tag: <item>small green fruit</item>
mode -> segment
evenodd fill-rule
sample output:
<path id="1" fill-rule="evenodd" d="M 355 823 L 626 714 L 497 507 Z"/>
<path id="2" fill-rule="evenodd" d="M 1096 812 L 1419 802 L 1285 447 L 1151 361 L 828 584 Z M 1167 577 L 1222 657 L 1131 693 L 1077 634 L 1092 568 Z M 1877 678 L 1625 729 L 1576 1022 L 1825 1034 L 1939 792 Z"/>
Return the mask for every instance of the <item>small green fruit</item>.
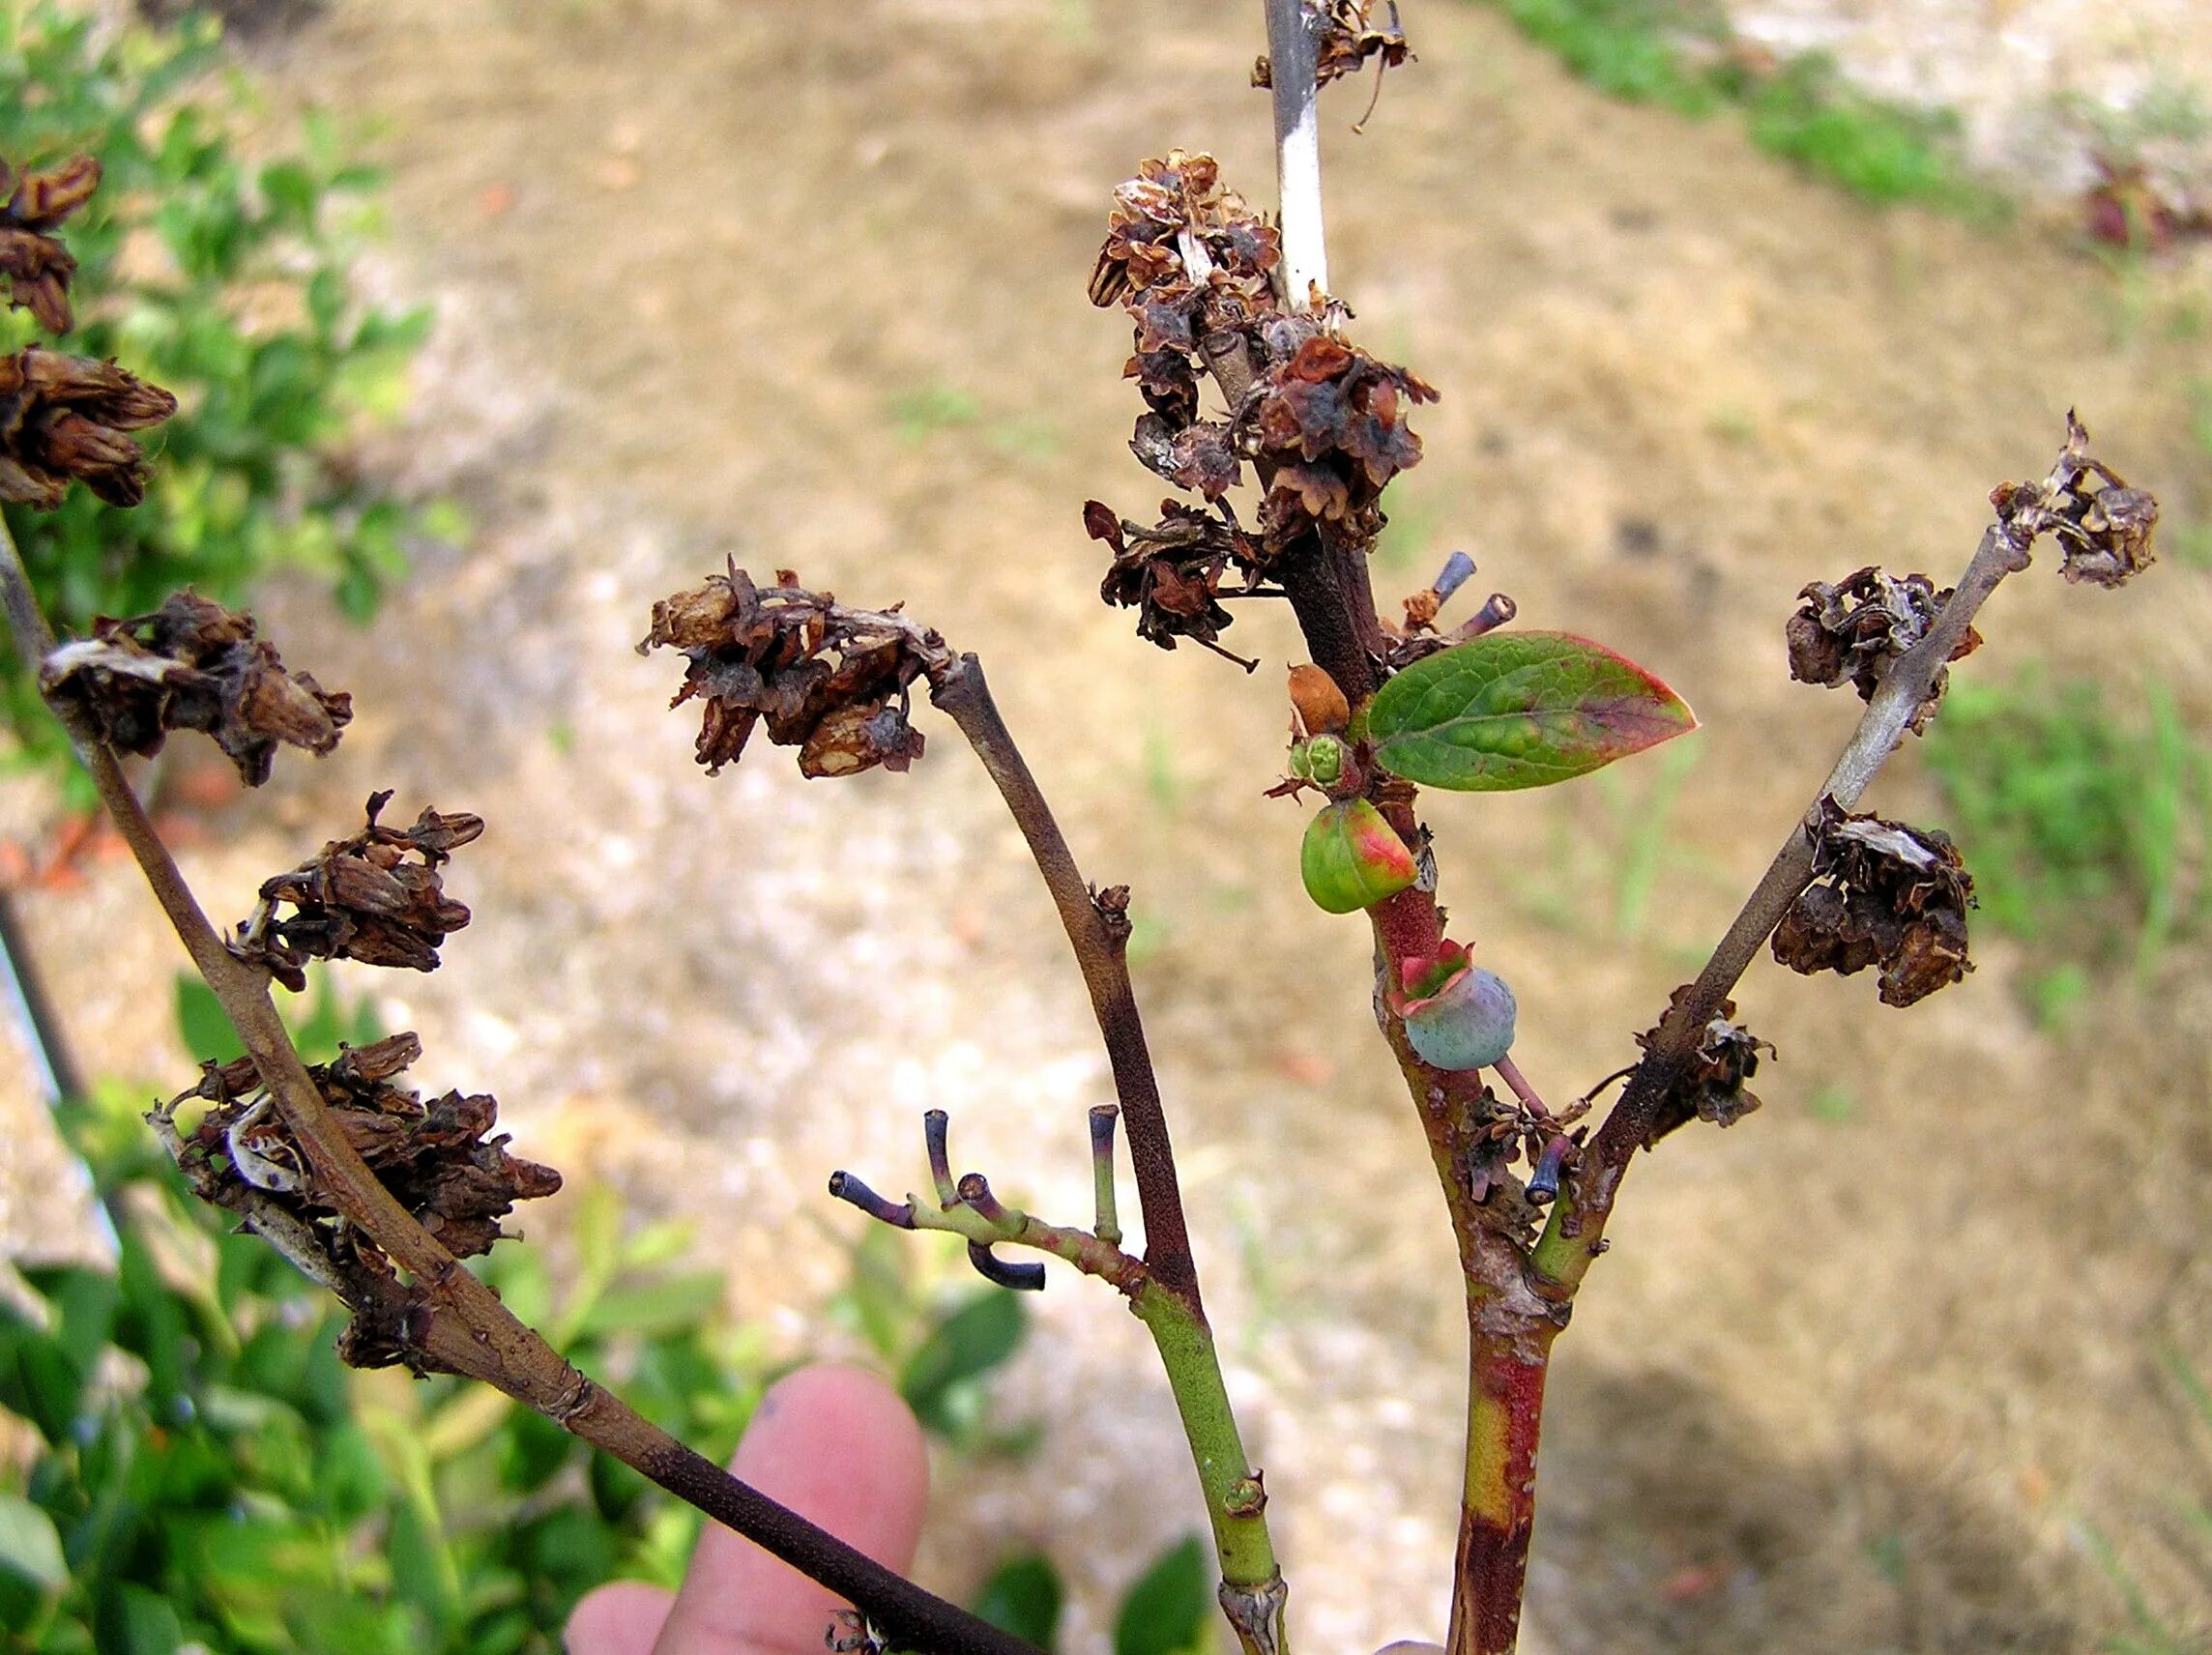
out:
<path id="1" fill-rule="evenodd" d="M 1344 914 L 1365 909 L 1412 886 L 1417 876 L 1413 857 L 1401 838 L 1369 800 L 1355 799 L 1324 806 L 1308 826 L 1301 849 L 1301 873 L 1307 893 L 1325 913 Z"/>
<path id="2" fill-rule="evenodd" d="M 1515 1037 L 1517 1004 L 1510 987 L 1499 977 L 1483 968 L 1469 966 L 1452 977 L 1432 996 L 1411 1002 L 1403 1013 L 1408 1041 L 1418 1058 L 1434 1067 L 1449 1070 L 1470 1070 L 1494 1065 L 1509 1052 Z"/>

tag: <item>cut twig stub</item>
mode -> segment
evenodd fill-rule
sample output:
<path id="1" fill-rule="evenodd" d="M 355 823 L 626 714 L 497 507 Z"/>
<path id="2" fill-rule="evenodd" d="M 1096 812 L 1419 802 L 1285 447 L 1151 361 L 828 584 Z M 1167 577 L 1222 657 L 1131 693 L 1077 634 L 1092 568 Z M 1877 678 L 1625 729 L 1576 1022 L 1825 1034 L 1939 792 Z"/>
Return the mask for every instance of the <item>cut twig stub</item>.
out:
<path id="1" fill-rule="evenodd" d="M 148 461 L 144 450 L 124 433 L 159 424 L 176 412 L 176 400 L 168 392 L 141 381 L 114 364 L 30 347 L 0 359 L 0 500 L 49 510 L 61 505 L 72 479 L 81 481 L 107 504 L 131 508 L 143 498 Z"/>
<path id="2" fill-rule="evenodd" d="M 725 574 L 711 576 L 704 585 L 655 603 L 648 635 L 638 646 L 640 654 L 659 646 L 684 651 L 691 664 L 671 707 L 698 698 L 705 707 L 695 756 L 711 774 L 738 760 L 756 726 L 764 725 L 772 743 L 800 747 L 800 770 L 810 777 L 851 774 L 878 767 L 903 772 L 924 751 L 924 738 L 909 723 L 910 686 L 917 678 L 948 670 L 954 657 L 941 636 L 895 612 L 854 611 L 800 586 L 790 571 L 779 571 L 777 584 L 763 591 L 732 561 Z"/>
<path id="3" fill-rule="evenodd" d="M 40 665 L 41 688 L 70 727 L 121 752 L 149 756 L 160 751 L 171 730 L 200 730 L 213 738 L 250 787 L 267 781 L 279 741 L 322 755 L 332 751 L 352 715 L 350 695 L 324 691 L 310 675 L 287 673 L 274 645 L 257 639 L 253 619 L 185 592 L 174 595 L 150 616 L 95 622 L 92 637 L 60 645 Z"/>
<path id="4" fill-rule="evenodd" d="M 1870 565 L 1837 583 L 1812 582 L 1801 590 L 1802 606 L 1786 626 L 1790 676 L 1800 682 L 1829 686 L 1849 681 L 1863 701 L 1871 702 L 1891 663 L 1920 643 L 1954 591 L 1936 591 L 1931 578 L 1917 573 L 1899 578 Z M 1927 695 L 1911 716 L 1907 728 L 1918 734 L 1933 714 L 1947 686 L 1948 666 L 1938 666 Z M 1980 634 L 1969 627 L 1948 659 L 1961 660 L 1981 645 Z"/>
<path id="5" fill-rule="evenodd" d="M 1814 882 L 1795 901 L 1774 934 L 1772 948 L 1777 961 L 1805 975 L 1830 970 L 1846 975 L 1878 965 L 1881 1001 L 1906 1007 L 1971 971 L 1965 912 L 1972 904 L 1972 881 L 1949 837 L 1937 830 L 1912 828 L 1870 815 L 1847 815 L 1832 799 L 1822 798 L 1816 837 Z"/>
<path id="6" fill-rule="evenodd" d="M 17 172 L 0 160 L 0 192 L 8 196 L 0 211 L 0 273 L 9 282 L 11 307 L 30 310 L 42 328 L 52 334 L 66 334 L 73 326 L 68 288 L 77 262 L 52 233 L 92 195 L 101 181 L 102 169 L 97 158 L 82 156 L 51 167 Z"/>
<path id="7" fill-rule="evenodd" d="M 446 937 L 470 923 L 470 909 L 444 894 L 439 867 L 455 848 L 474 841 L 484 828 L 480 817 L 424 809 L 411 828 L 382 827 L 376 819 L 392 796 L 387 791 L 368 799 L 365 829 L 346 840 L 331 842 L 308 863 L 263 883 L 256 911 L 228 944 L 233 955 L 265 969 L 295 993 L 305 990 L 304 965 L 307 959 L 352 959 L 365 964 L 431 971 L 439 965 L 438 949 Z"/>
<path id="8" fill-rule="evenodd" d="M 483 1254 L 505 1234 L 500 1223 L 520 1201 L 551 1195 L 562 1185 L 558 1172 L 510 1154 L 506 1135 L 493 1133 L 498 1108 L 492 1096 L 452 1091 L 426 1101 L 398 1078 L 422 1054 L 417 1035 L 404 1032 L 342 1054 L 335 1061 L 306 1070 L 343 1133 L 385 1187 L 429 1234 L 457 1258 Z M 206 1066 L 200 1084 L 156 1109 L 156 1120 L 166 1125 L 188 1100 L 204 1099 L 212 1106 L 177 1136 L 179 1168 L 202 1200 L 245 1214 L 271 1203 L 301 1224 L 321 1249 L 347 1303 L 357 1310 L 387 1310 L 397 1286 L 391 1263 L 364 1232 L 351 1224 L 275 1108 L 251 1058 Z M 340 1346 L 355 1365 L 375 1365 L 419 1355 L 384 1337 L 364 1337 Z"/>

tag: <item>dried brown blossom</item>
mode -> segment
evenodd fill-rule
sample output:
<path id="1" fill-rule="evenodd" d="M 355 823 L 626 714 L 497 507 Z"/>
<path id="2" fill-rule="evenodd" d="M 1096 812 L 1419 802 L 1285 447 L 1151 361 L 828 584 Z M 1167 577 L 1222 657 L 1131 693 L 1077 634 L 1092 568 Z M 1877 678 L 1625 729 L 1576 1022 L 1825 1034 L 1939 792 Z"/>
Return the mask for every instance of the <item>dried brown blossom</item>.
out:
<path id="1" fill-rule="evenodd" d="M 637 646 L 641 654 L 657 646 L 677 648 L 691 663 L 671 707 L 697 697 L 706 707 L 695 753 L 711 774 L 739 758 L 755 726 L 764 724 L 772 743 L 800 747 L 800 770 L 810 777 L 851 774 L 879 766 L 901 772 L 923 753 L 924 738 L 909 724 L 911 684 L 917 678 L 949 669 L 955 657 L 940 636 L 897 613 L 849 610 L 830 595 L 803 590 L 790 571 L 778 571 L 778 584 L 763 592 L 732 561 L 725 574 L 655 604 L 649 635 Z"/>
<path id="2" fill-rule="evenodd" d="M 1371 56 L 1380 60 L 1379 73 L 1399 67 L 1413 59 L 1393 0 L 1387 4 L 1388 26 L 1377 29 L 1373 19 L 1374 0 L 1330 0 L 1315 10 L 1316 87 L 1357 73 Z M 1256 61 L 1252 73 L 1252 86 L 1263 89 L 1272 87 L 1272 65 L 1265 54 Z"/>
<path id="3" fill-rule="evenodd" d="M 111 505 L 133 507 L 143 498 L 147 462 L 145 452 L 124 433 L 152 426 L 175 414 L 176 400 L 168 392 L 141 381 L 114 364 L 31 347 L 0 359 L 0 500 L 50 509 L 60 506 L 73 478 Z"/>
<path id="4" fill-rule="evenodd" d="M 102 169 L 97 158 L 81 156 L 52 167 L 16 173 L 6 161 L 0 160 L 0 191 L 9 197 L 0 209 L 0 275 L 9 280 L 11 307 L 29 309 L 42 327 L 58 335 L 73 326 L 68 288 L 77 263 L 52 232 L 91 196 L 101 182 Z"/>
<path id="5" fill-rule="evenodd" d="M 2109 588 L 2119 586 L 2155 561 L 2150 545 L 2160 508 L 2150 493 L 2128 487 L 2120 477 L 2089 452 L 2086 430 L 2070 409 L 2067 418 L 2067 444 L 2052 472 L 2041 483 L 2001 484 L 1990 499 L 2016 544 L 2024 549 L 2038 535 L 2051 534 L 2060 542 L 2064 578 Z"/>
<path id="6" fill-rule="evenodd" d="M 149 756 L 160 750 L 170 730 L 199 730 L 211 735 L 249 787 L 267 781 L 277 742 L 287 742 L 323 756 L 334 748 L 352 714 L 350 695 L 324 691 L 308 673 L 287 674 L 274 645 L 256 639 L 251 616 L 227 610 L 188 591 L 173 595 L 153 614 L 126 620 L 98 619 L 91 637 L 62 644 L 40 664 L 41 689 L 67 724 L 121 751 Z"/>
<path id="7" fill-rule="evenodd" d="M 1831 799 L 1823 798 L 1815 854 L 1815 882 L 1794 903 L 1772 938 L 1777 961 L 1805 975 L 1830 970 L 1846 975 L 1879 965 L 1879 997 L 1885 1003 L 1906 1007 L 1971 971 L 1965 912 L 1972 904 L 1972 882 L 1953 843 L 1940 831 L 1916 829 L 1871 815 L 1848 815 Z"/>
<path id="8" fill-rule="evenodd" d="M 1139 319 L 1141 351 L 1187 339 L 1188 350 L 1209 330 L 1244 318 L 1241 313 L 1275 307 L 1267 277 L 1280 256 L 1279 236 L 1235 192 L 1222 188 L 1214 157 L 1179 151 L 1141 163 L 1138 175 L 1117 187 L 1108 231 L 1090 283 L 1091 300 L 1102 307 L 1121 302 Z"/>
<path id="9" fill-rule="evenodd" d="M 410 829 L 380 826 L 377 818 L 393 794 L 373 794 L 366 803 L 366 827 L 352 838 L 328 843 L 308 863 L 264 882 L 255 913 L 239 926 L 230 950 L 241 959 L 262 967 L 296 994 L 305 988 L 304 965 L 307 959 L 351 959 L 366 964 L 429 972 L 439 966 L 438 948 L 446 937 L 470 923 L 468 907 L 443 894 L 440 868 L 453 849 L 476 840 L 484 828 L 479 816 L 424 809 Z M 279 915 L 279 905 L 290 905 L 291 915 Z"/>
<path id="10" fill-rule="evenodd" d="M 1873 566 L 1853 572 L 1837 585 L 1815 581 L 1800 591 L 1803 606 L 1786 625 L 1790 676 L 1800 682 L 1832 686 L 1848 680 L 1870 703 L 1891 662 L 1917 645 L 1953 594 L 1950 588 L 1937 593 L 1929 577 L 1916 573 L 1898 579 Z M 1947 688 L 1948 666 L 1937 668 L 1929 692 L 1907 726 L 1915 733 L 1922 731 Z M 1948 659 L 1961 660 L 1981 645 L 1981 637 L 1971 626 Z"/>
<path id="11" fill-rule="evenodd" d="M 419 1037 L 409 1031 L 341 1053 L 339 1059 L 307 1071 L 346 1137 L 380 1181 L 430 1234 L 458 1258 L 483 1254 L 506 1234 L 499 1225 L 518 1202 L 551 1195 L 562 1186 L 557 1171 L 509 1154 L 507 1135 L 491 1133 L 498 1116 L 495 1098 L 452 1091 L 426 1101 L 397 1078 L 422 1055 Z M 271 1100 L 251 1058 L 207 1065 L 198 1085 L 159 1107 L 155 1118 L 165 1124 L 188 1099 L 205 1099 L 212 1105 L 182 1138 L 178 1164 L 197 1194 L 216 1205 L 237 1208 L 255 1191 L 311 1228 L 344 1277 L 356 1277 L 365 1263 L 371 1276 L 391 1268 L 361 1234 L 345 1224 Z"/>
<path id="12" fill-rule="evenodd" d="M 1656 1110 L 1646 1147 L 1695 1118 L 1727 1127 L 1760 1108 L 1762 1101 L 1744 1085 L 1758 1070 L 1761 1051 L 1772 1058 L 1775 1048 L 1733 1021 L 1737 1007 L 1732 1000 L 1724 1000 L 1718 1014 L 1708 1021 L 1693 1058 Z M 1648 1052 L 1657 1040 L 1659 1026 L 1636 1035 L 1637 1045 Z M 1671 996 L 1670 1010 L 1693 992 L 1695 984 L 1683 984 Z"/>
<path id="13" fill-rule="evenodd" d="M 1224 576 L 1233 566 L 1245 572 L 1244 584 L 1227 590 L 1228 596 L 1258 591 L 1250 576 L 1258 563 L 1258 549 L 1222 502 L 1209 510 L 1166 499 L 1159 523 L 1151 527 L 1119 517 L 1099 501 L 1087 502 L 1083 518 L 1089 534 L 1113 548 L 1115 559 L 1101 586 L 1101 596 L 1109 604 L 1139 609 L 1138 635 L 1171 651 L 1181 636 L 1217 651 L 1219 634 L 1233 619 L 1221 602 Z"/>
<path id="14" fill-rule="evenodd" d="M 1274 550 L 1324 522 L 1337 524 L 1364 542 L 1382 528 L 1376 503 L 1390 479 L 1418 462 L 1421 443 L 1406 423 L 1407 404 L 1436 400 L 1437 392 L 1410 370 L 1390 366 L 1331 334 L 1316 331 L 1268 373 L 1251 419 L 1257 460 L 1272 480 L 1260 517 L 1267 547 Z"/>

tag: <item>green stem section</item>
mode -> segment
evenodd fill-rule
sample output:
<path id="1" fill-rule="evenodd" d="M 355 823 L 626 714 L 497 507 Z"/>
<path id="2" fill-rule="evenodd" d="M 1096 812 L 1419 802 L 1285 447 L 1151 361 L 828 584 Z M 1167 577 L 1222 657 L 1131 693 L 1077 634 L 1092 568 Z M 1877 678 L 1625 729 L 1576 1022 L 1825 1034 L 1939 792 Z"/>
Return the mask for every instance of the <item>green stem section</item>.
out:
<path id="1" fill-rule="evenodd" d="M 1137 1292 L 1131 1308 L 1154 1339 L 1191 1448 L 1216 1547 L 1222 1580 L 1221 1602 L 1246 1655 L 1288 1655 L 1283 1614 L 1286 1594 L 1265 1516 L 1266 1495 L 1260 1478 L 1249 1466 L 1224 1382 L 1213 1339 L 1202 1316 L 1178 1295 L 1149 1279 Z"/>

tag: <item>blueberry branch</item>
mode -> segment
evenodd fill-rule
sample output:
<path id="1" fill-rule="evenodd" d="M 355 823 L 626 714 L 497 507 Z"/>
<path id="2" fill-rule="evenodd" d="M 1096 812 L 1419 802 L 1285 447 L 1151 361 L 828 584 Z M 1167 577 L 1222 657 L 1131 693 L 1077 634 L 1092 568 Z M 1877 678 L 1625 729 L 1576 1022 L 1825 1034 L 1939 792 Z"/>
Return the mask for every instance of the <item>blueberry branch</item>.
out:
<path id="1" fill-rule="evenodd" d="M 1029 1645 L 893 1573 L 684 1446 L 571 1366 L 452 1256 L 375 1176 L 334 1118 L 269 998 L 269 973 L 233 956 L 211 925 L 108 747 L 73 726 L 70 736 L 107 810 L 176 933 L 251 1058 L 278 1115 L 331 1205 L 374 1241 L 413 1282 L 338 1272 L 349 1307 L 397 1336 L 406 1360 L 425 1371 L 452 1372 L 484 1381 L 628 1465 L 658 1485 L 849 1600 L 898 1644 L 943 1655 L 1035 1655 Z M 21 659 L 44 662 L 55 644 L 13 538 L 0 522 L 0 596 Z M 241 1214 L 311 1278 L 334 1286 L 328 1259 L 305 1227 L 266 1203 Z M 156 1130 L 174 1148 L 175 1132 L 157 1114 Z"/>

